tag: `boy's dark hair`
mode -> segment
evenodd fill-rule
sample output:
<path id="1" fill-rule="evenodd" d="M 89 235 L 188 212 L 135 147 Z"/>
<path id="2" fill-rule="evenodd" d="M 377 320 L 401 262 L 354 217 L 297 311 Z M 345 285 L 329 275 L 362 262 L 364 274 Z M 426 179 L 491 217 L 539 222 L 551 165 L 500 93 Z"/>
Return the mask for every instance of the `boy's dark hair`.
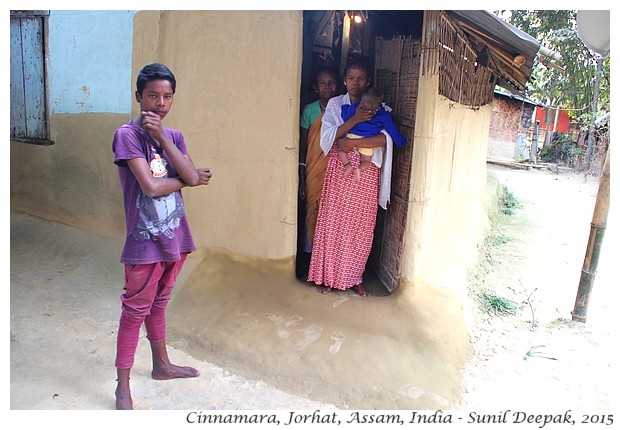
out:
<path id="1" fill-rule="evenodd" d="M 136 85 L 138 93 L 141 95 L 145 87 L 147 82 L 154 80 L 168 80 L 171 85 L 173 93 L 176 91 L 176 78 L 170 69 L 165 65 L 158 63 L 154 63 L 145 66 L 141 69 L 138 75 Z"/>

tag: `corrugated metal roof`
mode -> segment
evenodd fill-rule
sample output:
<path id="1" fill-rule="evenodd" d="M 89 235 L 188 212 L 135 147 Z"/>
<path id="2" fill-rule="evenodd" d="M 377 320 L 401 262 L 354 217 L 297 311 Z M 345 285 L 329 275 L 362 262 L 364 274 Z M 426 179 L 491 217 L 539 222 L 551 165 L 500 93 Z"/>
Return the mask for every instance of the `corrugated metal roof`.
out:
<path id="1" fill-rule="evenodd" d="M 538 106 L 545 106 L 541 103 L 523 96 L 512 93 L 508 93 L 503 91 L 504 90 L 497 90 L 497 88 L 494 92 L 495 95 L 497 95 L 518 100 L 531 105 Z"/>
<path id="2" fill-rule="evenodd" d="M 540 48 L 540 42 L 530 35 L 502 20 L 488 11 L 480 10 L 449 10 L 449 14 L 457 23 L 461 29 L 468 37 L 477 51 L 482 61 L 486 62 L 486 66 L 496 71 L 500 77 L 499 85 L 513 93 L 520 94 L 525 90 L 525 86 L 531 75 L 535 58 Z"/>

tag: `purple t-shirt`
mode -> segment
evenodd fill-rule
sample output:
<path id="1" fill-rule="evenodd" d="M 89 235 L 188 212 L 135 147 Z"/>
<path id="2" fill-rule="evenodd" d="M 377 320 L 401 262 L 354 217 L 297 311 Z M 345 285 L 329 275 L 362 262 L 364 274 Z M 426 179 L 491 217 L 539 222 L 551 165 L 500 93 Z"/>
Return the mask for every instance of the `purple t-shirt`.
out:
<path id="1" fill-rule="evenodd" d="M 185 214 L 181 190 L 166 195 L 153 198 L 147 196 L 143 193 L 137 180 L 128 166 L 127 160 L 144 157 L 155 177 L 176 177 L 177 174 L 168 156 L 144 130 L 139 127 L 131 120 L 116 130 L 112 144 L 114 155 L 114 162 L 118 168 L 124 203 L 126 223 L 126 238 L 120 261 L 124 264 L 146 264 L 163 261 L 168 262 L 179 261 L 181 253 L 195 252 L 195 246 Z M 165 128 L 166 133 L 183 154 L 188 154 L 183 136 L 179 131 Z"/>

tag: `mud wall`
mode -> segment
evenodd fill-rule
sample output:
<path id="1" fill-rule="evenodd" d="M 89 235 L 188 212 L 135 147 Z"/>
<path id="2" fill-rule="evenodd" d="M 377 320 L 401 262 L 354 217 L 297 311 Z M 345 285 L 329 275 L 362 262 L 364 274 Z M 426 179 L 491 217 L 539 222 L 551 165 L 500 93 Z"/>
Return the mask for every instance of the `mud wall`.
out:
<path id="1" fill-rule="evenodd" d="M 52 145 L 45 148 L 11 141 L 11 209 L 84 229 L 112 235 L 123 235 L 124 219 L 116 168 L 112 161 L 111 140 L 115 129 L 138 113 L 134 96 L 136 75 L 143 65 L 155 61 L 167 64 L 174 72 L 178 82 L 173 109 L 166 119 L 166 125 L 183 131 L 191 155 L 196 165 L 210 167 L 214 175 L 209 187 L 184 190 L 187 212 L 197 245 L 201 247 L 221 247 L 235 252 L 273 259 L 292 259 L 296 248 L 297 159 L 302 20 L 302 11 L 141 11 L 134 14 L 131 31 L 123 30 L 123 35 L 134 42 L 126 59 L 120 46 L 96 47 L 83 26 L 97 27 L 112 22 L 107 15 L 91 16 L 96 13 L 63 12 L 63 27 L 56 26 L 61 12 L 52 12 L 50 18 L 50 40 L 63 32 L 72 32 L 74 43 L 64 45 L 68 55 L 88 46 L 90 57 L 77 52 L 72 63 L 50 60 L 49 76 L 60 76 L 78 67 L 90 71 L 90 63 L 116 57 L 117 68 L 127 68 L 127 82 L 118 82 L 116 93 L 133 111 L 104 112 L 100 109 L 55 110 L 50 117 Z M 81 88 L 102 79 L 113 71 L 99 70 L 100 75 L 88 73 L 56 90 L 61 96 L 74 87 Z M 57 49 L 55 58 L 62 54 Z"/>
<path id="2" fill-rule="evenodd" d="M 296 239 L 296 209 L 299 90 L 301 58 L 302 11 L 139 11 L 132 16 L 130 59 L 123 60 L 118 67 L 127 67 L 130 84 L 119 82 L 118 97 L 130 101 L 131 113 L 118 108 L 116 112 L 55 112 L 51 119 L 51 137 L 57 144 L 46 148 L 11 142 L 11 209 L 103 234 L 123 235 L 124 219 L 116 168 L 112 163 L 111 140 L 115 128 L 137 114 L 138 106 L 134 98 L 135 76 L 143 65 L 157 60 L 170 66 L 179 81 L 173 109 L 166 119 L 167 125 L 182 130 L 195 164 L 210 167 L 214 175 L 210 186 L 184 190 L 188 215 L 199 249 L 225 249 L 234 253 L 290 263 L 292 273 Z M 473 110 L 437 96 L 437 76 L 421 78 L 415 136 L 409 213 L 401 267 L 402 280 L 417 285 L 437 285 L 459 293 L 464 291 L 465 274 L 475 255 L 476 244 L 485 225 L 486 147 L 491 106 Z M 56 62 L 50 74 L 62 74 L 63 65 Z"/>
<path id="3" fill-rule="evenodd" d="M 417 110 L 411 185 L 407 226 L 408 233 L 404 245 L 401 268 L 403 278 L 418 288 L 425 285 L 446 288 L 464 297 L 466 293 L 466 281 L 467 271 L 477 257 L 477 243 L 481 240 L 488 221 L 487 209 L 490 203 L 487 188 L 486 153 L 491 109 L 490 105 L 473 109 L 453 102 L 437 94 L 438 76 L 421 77 L 419 89 L 419 105 L 425 107 Z"/>

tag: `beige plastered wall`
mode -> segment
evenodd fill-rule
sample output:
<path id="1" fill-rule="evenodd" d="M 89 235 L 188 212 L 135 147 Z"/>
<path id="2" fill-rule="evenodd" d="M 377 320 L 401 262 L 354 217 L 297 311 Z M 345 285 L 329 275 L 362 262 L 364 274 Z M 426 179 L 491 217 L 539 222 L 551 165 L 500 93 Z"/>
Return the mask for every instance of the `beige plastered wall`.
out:
<path id="1" fill-rule="evenodd" d="M 187 212 L 197 246 L 201 249 L 224 249 L 234 254 L 270 260 L 292 271 L 296 246 L 296 227 L 299 94 L 302 42 L 302 11 L 141 11 L 134 16 L 133 77 L 144 64 L 157 61 L 169 65 L 178 79 L 174 105 L 165 125 L 182 130 L 195 165 L 210 167 L 214 175 L 209 186 L 184 189 Z M 413 287 L 434 286 L 464 295 L 467 269 L 477 256 L 475 250 L 487 222 L 485 197 L 486 175 L 486 146 L 491 106 L 473 110 L 437 95 L 437 77 L 421 77 L 408 217 L 401 268 L 402 282 Z M 97 233 L 121 237 L 124 233 L 124 217 L 116 167 L 112 163 L 111 141 L 115 128 L 137 114 L 137 102 L 131 114 L 56 115 L 52 119 L 51 135 L 56 144 L 47 148 L 11 142 L 11 209 Z M 399 290 L 411 299 L 415 290 L 406 286 Z"/>
<path id="2" fill-rule="evenodd" d="M 236 253 L 292 262 L 296 247 L 296 208 L 299 100 L 301 61 L 302 11 L 141 11 L 134 15 L 132 91 L 135 91 L 135 78 L 140 68 L 150 62 L 161 62 L 168 65 L 176 75 L 177 85 L 173 109 L 165 120 L 165 125 L 182 131 L 192 158 L 197 166 L 210 167 L 214 175 L 208 187 L 183 189 L 186 208 L 196 243 L 199 248 L 225 248 Z M 41 147 L 11 142 L 11 209 L 108 235 L 124 235 L 124 217 L 117 171 L 113 163 L 111 141 L 115 129 L 138 113 L 139 106 L 133 94 L 128 94 L 133 104 L 133 113 L 124 115 L 104 114 L 56 115 L 51 118 L 51 136 L 56 145 Z"/>
<path id="3" fill-rule="evenodd" d="M 226 248 L 232 252 L 272 259 L 292 259 L 296 250 L 298 133 L 299 115 L 299 88 L 301 79 L 302 11 L 143 11 L 134 16 L 134 76 L 144 64 L 156 61 L 169 65 L 178 80 L 174 108 L 166 120 L 184 133 L 188 149 L 196 165 L 210 167 L 213 173 L 211 183 L 206 187 L 184 190 L 187 211 L 196 243 L 200 247 Z"/>
<path id="4" fill-rule="evenodd" d="M 129 119 L 131 115 L 90 113 L 77 115 L 73 114 L 55 115 L 51 118 L 50 138 L 56 143 L 50 146 L 40 146 L 11 141 L 10 150 L 10 178 L 11 210 L 26 213 L 47 220 L 61 223 L 100 235 L 110 237 L 119 236 L 124 233 L 124 212 L 117 171 L 112 162 L 113 157 L 111 146 L 114 130 Z"/>
<path id="5" fill-rule="evenodd" d="M 493 139 L 489 139 L 488 146 L 487 154 L 489 159 L 497 160 L 502 161 L 515 161 L 515 142 L 500 140 Z"/>
<path id="6" fill-rule="evenodd" d="M 419 88 L 412 172 L 407 229 L 403 250 L 401 269 L 403 279 L 417 288 L 425 286 L 446 288 L 464 299 L 466 292 L 466 274 L 478 257 L 476 248 L 489 224 L 488 209 L 492 203 L 487 188 L 486 154 L 491 111 L 491 104 L 475 109 L 453 102 L 438 94 L 438 76 L 421 76 Z"/>

